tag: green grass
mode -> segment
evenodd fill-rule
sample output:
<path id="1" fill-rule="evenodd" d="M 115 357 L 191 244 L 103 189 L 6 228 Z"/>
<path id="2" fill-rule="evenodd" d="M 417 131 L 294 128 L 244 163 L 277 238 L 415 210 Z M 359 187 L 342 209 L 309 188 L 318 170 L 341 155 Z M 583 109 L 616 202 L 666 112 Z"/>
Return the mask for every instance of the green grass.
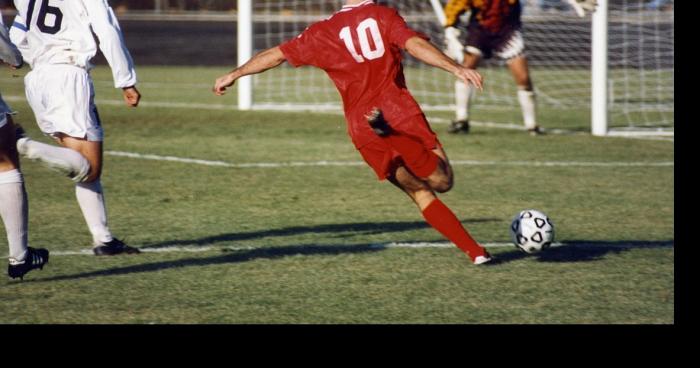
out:
<path id="1" fill-rule="evenodd" d="M 455 165 L 456 186 L 441 197 L 479 242 L 507 244 L 509 219 L 522 208 L 536 208 L 548 213 L 556 225 L 557 241 L 566 245 L 535 255 L 527 256 L 510 247 L 491 249 L 504 262 L 492 267 L 474 267 L 457 248 L 383 249 L 371 245 L 395 242 L 441 242 L 445 240 L 426 224 L 412 203 L 390 184 L 378 182 L 367 166 L 254 168 L 230 168 L 106 156 L 103 181 L 112 231 L 141 248 L 212 247 L 204 252 L 145 253 L 137 256 L 102 258 L 85 255 L 55 255 L 43 271 L 31 271 L 24 281 L 0 281 L 0 323 L 411 323 L 566 324 L 575 323 L 674 324 L 674 166 L 531 166 L 502 164 L 515 161 L 562 162 L 674 162 L 673 142 L 592 137 L 588 135 L 550 135 L 534 138 L 517 131 L 476 127 L 470 135 L 457 137 L 444 134 L 445 125 L 433 124 L 452 160 L 495 161 L 501 165 Z M 144 106 L 134 109 L 102 103 L 99 110 L 106 130 L 106 150 L 224 161 L 232 163 L 339 161 L 362 160 L 348 139 L 342 115 L 314 113 L 249 112 Z M 89 250 L 91 240 L 74 197 L 71 181 L 27 159 L 22 164 L 30 202 L 30 243 L 57 252 Z M 227 68 L 140 68 L 144 103 L 168 102 L 233 106 L 236 92 L 219 99 L 209 92 L 213 79 Z M 587 130 L 585 113 L 545 111 L 541 114 L 543 126 Z M 99 67 L 95 72 L 98 101 L 120 100 L 119 91 L 111 88 L 109 71 Z M 32 136 L 41 137 L 25 101 L 10 102 L 20 112 L 16 118 Z M 2 77 L 3 96 L 22 96 L 21 79 Z M 482 111 L 483 120 L 509 119 Z M 6 239 L 1 236 L 0 249 L 6 249 Z"/>

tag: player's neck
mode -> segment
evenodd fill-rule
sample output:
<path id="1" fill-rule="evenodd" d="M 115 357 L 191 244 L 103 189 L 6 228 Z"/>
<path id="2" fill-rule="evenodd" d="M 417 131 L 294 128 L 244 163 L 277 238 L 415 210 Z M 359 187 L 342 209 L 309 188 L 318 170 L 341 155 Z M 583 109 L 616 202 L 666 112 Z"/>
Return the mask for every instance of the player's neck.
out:
<path id="1" fill-rule="evenodd" d="M 346 0 L 345 4 L 350 6 L 359 4 L 367 0 Z"/>

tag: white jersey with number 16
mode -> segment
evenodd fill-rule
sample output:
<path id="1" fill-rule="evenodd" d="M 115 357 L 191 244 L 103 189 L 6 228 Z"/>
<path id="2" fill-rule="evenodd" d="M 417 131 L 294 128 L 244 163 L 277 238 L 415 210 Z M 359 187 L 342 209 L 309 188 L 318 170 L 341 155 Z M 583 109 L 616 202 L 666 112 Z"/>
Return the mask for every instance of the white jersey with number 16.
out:
<path id="1" fill-rule="evenodd" d="M 34 69 L 46 64 L 56 65 L 66 64 L 88 69 L 92 67 L 90 61 L 97 51 L 97 46 L 93 36 L 93 31 L 99 41 L 99 47 L 111 67 L 116 89 L 136 85 L 136 75 L 131 57 L 125 45 L 117 19 L 106 0 L 13 0 L 18 12 L 10 33 L 12 41 L 19 47 L 25 60 Z"/>

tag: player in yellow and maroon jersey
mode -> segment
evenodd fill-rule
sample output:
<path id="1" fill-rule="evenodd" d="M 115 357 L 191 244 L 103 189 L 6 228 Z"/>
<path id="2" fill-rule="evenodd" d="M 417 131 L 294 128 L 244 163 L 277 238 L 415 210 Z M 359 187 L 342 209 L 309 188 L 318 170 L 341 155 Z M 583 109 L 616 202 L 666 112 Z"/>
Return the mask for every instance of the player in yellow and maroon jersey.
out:
<path id="1" fill-rule="evenodd" d="M 446 22 L 445 27 L 445 34 L 449 52 L 457 60 L 463 59 L 463 66 L 474 70 L 482 58 L 490 58 L 494 55 L 505 60 L 514 77 L 518 90 L 518 99 L 521 106 L 525 126 L 532 135 L 541 134 L 541 130 L 536 121 L 535 112 L 535 95 L 526 57 L 524 52 L 525 48 L 521 30 L 521 5 L 519 0 L 449 0 L 445 7 Z M 455 85 L 456 91 L 456 120 L 451 123 L 448 133 L 469 133 L 469 106 L 474 87 L 457 81 Z M 460 15 L 466 12 L 471 12 L 467 26 L 466 47 L 463 47 L 460 37 L 461 31 L 456 27 Z"/>

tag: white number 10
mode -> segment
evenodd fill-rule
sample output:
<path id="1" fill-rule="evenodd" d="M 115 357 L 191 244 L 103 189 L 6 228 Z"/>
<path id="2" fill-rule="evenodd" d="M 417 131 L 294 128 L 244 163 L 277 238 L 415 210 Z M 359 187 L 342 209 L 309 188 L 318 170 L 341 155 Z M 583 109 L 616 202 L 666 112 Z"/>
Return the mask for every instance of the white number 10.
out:
<path id="1" fill-rule="evenodd" d="M 383 56 L 385 52 L 384 43 L 381 36 L 377 21 L 372 18 L 368 18 L 360 23 L 356 30 L 363 56 L 359 55 L 353 41 L 351 31 L 349 26 L 344 27 L 341 31 L 339 35 L 344 42 L 346 47 L 353 57 L 358 63 L 364 62 L 365 58 L 371 60 L 379 58 Z M 367 30 L 369 30 L 376 49 L 372 50 L 369 42 Z"/>

